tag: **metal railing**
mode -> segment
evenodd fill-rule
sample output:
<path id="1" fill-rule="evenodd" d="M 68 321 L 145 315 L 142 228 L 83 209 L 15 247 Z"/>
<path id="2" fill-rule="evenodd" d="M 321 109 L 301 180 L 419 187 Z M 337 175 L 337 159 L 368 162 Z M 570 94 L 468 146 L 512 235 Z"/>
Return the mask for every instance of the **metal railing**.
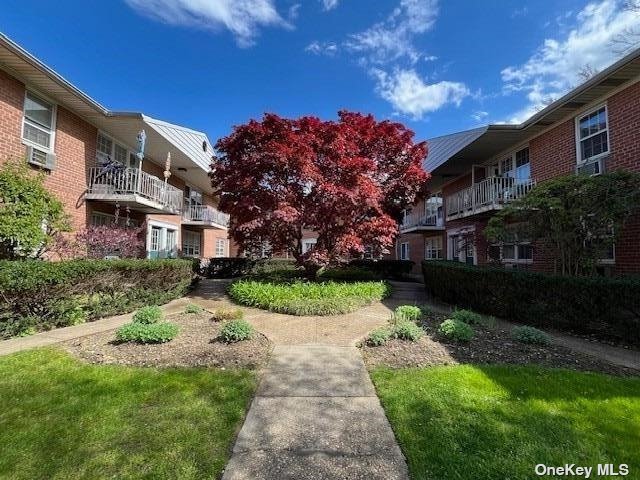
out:
<path id="1" fill-rule="evenodd" d="M 214 223 L 222 226 L 227 227 L 229 222 L 229 215 L 219 211 L 213 207 L 205 205 L 189 205 L 185 203 L 183 210 L 183 219 L 187 221 L 210 223 Z"/>
<path id="2" fill-rule="evenodd" d="M 497 207 L 526 195 L 535 185 L 535 180 L 531 179 L 517 179 L 509 177 L 491 177 L 477 183 L 474 185 L 447 197 L 445 202 L 447 218 L 465 216 L 471 215 L 481 210 L 485 211 L 493 207 Z"/>
<path id="3" fill-rule="evenodd" d="M 173 212 L 178 212 L 182 209 L 183 195 L 181 190 L 167 184 L 159 178 L 135 168 L 126 168 L 109 170 L 102 167 L 92 167 L 89 172 L 89 180 L 88 193 L 108 195 L 138 195 L 161 205 L 166 209 Z"/>
<path id="4" fill-rule="evenodd" d="M 409 212 L 405 217 L 403 221 L 400 225 L 400 230 L 405 229 L 413 227 L 421 226 L 430 227 L 444 227 L 444 220 L 442 216 L 438 217 L 437 213 L 429 214 L 425 214 L 422 212 Z"/>

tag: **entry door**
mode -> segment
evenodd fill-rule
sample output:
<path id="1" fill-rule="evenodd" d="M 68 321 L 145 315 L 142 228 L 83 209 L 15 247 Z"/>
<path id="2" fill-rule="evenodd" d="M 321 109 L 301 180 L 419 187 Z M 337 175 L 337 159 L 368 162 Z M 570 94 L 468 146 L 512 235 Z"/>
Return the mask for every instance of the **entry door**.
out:
<path id="1" fill-rule="evenodd" d="M 177 231 L 173 229 L 169 229 L 164 227 L 155 226 L 151 226 L 149 243 L 149 247 L 148 258 L 154 259 L 157 258 L 171 258 L 175 256 L 176 252 Z"/>
<path id="2" fill-rule="evenodd" d="M 148 254 L 149 258 L 154 259 L 160 257 L 161 250 L 162 236 L 162 228 L 154 226 L 152 226 L 150 232 L 150 245 Z"/>

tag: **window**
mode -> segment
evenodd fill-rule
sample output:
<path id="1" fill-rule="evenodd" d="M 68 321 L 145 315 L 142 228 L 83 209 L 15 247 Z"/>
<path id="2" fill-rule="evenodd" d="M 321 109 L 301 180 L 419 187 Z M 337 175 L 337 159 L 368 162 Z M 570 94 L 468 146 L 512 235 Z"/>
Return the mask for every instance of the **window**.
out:
<path id="1" fill-rule="evenodd" d="M 533 248 L 531 244 L 527 243 L 506 243 L 508 244 L 494 245 L 489 246 L 489 255 L 490 259 L 498 262 L 509 263 L 532 263 L 533 259 Z"/>
<path id="2" fill-rule="evenodd" d="M 201 248 L 201 233 L 185 230 L 183 230 L 182 241 L 182 246 L 183 254 L 187 256 L 200 256 Z"/>
<path id="3" fill-rule="evenodd" d="M 92 212 L 90 222 L 92 226 L 98 226 L 111 225 L 116 222 L 116 216 L 100 212 Z M 118 225 L 121 226 L 138 227 L 138 221 L 127 217 L 119 216 L 117 222 Z"/>
<path id="4" fill-rule="evenodd" d="M 311 239 L 303 239 L 302 244 L 302 254 L 306 253 L 312 249 L 316 244 L 317 243 L 317 239 L 313 238 Z"/>
<path id="5" fill-rule="evenodd" d="M 441 226 L 443 217 L 443 201 L 441 193 L 436 193 L 431 196 L 425 200 L 425 224 L 430 225 Z"/>
<path id="6" fill-rule="evenodd" d="M 222 238 L 218 238 L 217 240 L 216 238 L 215 253 L 215 257 L 225 257 L 226 255 L 226 250 L 227 240 Z"/>
<path id="7" fill-rule="evenodd" d="M 586 163 L 609 153 L 608 125 L 606 105 L 588 113 L 577 119 L 578 153 L 578 164 Z"/>
<path id="8" fill-rule="evenodd" d="M 176 256 L 177 252 L 177 230 L 168 227 L 156 225 L 151 225 L 151 227 L 148 231 L 147 244 L 149 258 L 172 258 Z"/>
<path id="9" fill-rule="evenodd" d="M 503 177 L 515 178 L 517 183 L 518 183 L 531 179 L 531 174 L 529 152 L 529 148 L 526 147 L 515 152 L 500 162 L 500 172 Z"/>
<path id="10" fill-rule="evenodd" d="M 425 241 L 425 259 L 428 260 L 443 259 L 443 244 L 442 237 L 438 236 L 438 237 L 427 238 Z"/>
<path id="11" fill-rule="evenodd" d="M 47 165 L 47 153 L 53 153 L 54 146 L 55 124 L 55 116 L 56 110 L 55 106 L 32 93 L 27 91 L 25 95 L 23 124 L 22 129 L 22 138 L 25 143 L 33 148 L 29 162 L 36 163 L 42 165 Z"/>
<path id="12" fill-rule="evenodd" d="M 400 246 L 400 259 L 403 260 L 409 260 L 409 244 L 407 243 L 401 243 Z"/>
<path id="13" fill-rule="evenodd" d="M 110 137 L 102 132 L 98 132 L 96 150 L 96 156 L 99 164 L 104 164 L 114 160 L 127 167 L 136 167 L 138 163 L 138 160 L 134 153 L 129 151 L 126 147 L 116 142 Z"/>

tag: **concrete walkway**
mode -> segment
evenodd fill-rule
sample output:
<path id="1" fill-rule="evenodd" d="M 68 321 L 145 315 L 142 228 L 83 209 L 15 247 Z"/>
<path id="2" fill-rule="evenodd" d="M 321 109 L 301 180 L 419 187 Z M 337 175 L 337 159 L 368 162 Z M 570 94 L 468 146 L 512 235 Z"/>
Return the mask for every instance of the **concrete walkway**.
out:
<path id="1" fill-rule="evenodd" d="M 359 351 L 354 347 L 314 345 L 294 346 L 275 346 L 272 358 L 264 373 L 256 395 L 235 444 L 232 457 L 225 470 L 223 480 L 258 479 L 407 479 L 408 475 L 405 461 L 370 380 Z"/>

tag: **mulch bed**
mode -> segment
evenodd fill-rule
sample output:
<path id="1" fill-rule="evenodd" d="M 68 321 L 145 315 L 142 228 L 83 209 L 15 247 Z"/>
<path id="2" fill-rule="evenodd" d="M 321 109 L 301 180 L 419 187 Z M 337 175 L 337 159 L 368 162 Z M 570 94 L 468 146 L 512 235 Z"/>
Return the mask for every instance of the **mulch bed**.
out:
<path id="1" fill-rule="evenodd" d="M 174 322 L 180 326 L 180 332 L 176 338 L 168 343 L 156 344 L 115 343 L 115 331 L 104 332 L 68 341 L 63 344 L 64 348 L 74 355 L 90 363 L 162 367 L 200 367 L 245 368 L 254 369 L 266 364 L 271 350 L 271 344 L 265 336 L 256 331 L 250 340 L 229 344 L 221 342 L 216 339 L 222 326 L 221 322 L 211 321 L 211 314 L 206 312 L 197 314 L 178 314 L 167 317 L 167 321 Z"/>
<path id="2" fill-rule="evenodd" d="M 512 339 L 508 330 L 500 327 L 474 325 L 475 336 L 468 344 L 452 342 L 437 333 L 437 327 L 447 317 L 443 315 L 431 315 L 421 323 L 426 333 L 419 341 L 415 342 L 394 339 L 379 347 L 362 346 L 362 352 L 366 363 L 369 367 L 386 366 L 394 368 L 465 364 L 496 364 L 537 365 L 619 375 L 640 375 L 640 371 L 612 364 L 559 345 L 550 345 L 546 346 L 523 344 Z"/>

